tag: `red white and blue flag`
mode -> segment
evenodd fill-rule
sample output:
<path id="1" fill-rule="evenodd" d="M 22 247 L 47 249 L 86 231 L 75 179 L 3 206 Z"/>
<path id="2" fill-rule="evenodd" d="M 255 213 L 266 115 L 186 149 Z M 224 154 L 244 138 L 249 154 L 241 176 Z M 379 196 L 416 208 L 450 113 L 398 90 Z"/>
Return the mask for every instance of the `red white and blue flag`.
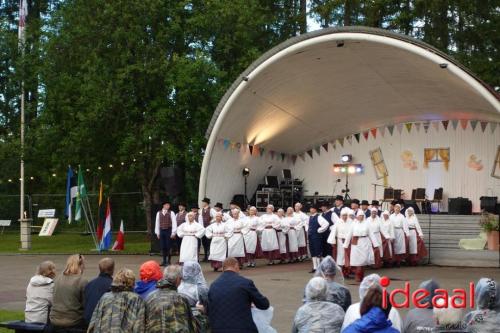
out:
<path id="1" fill-rule="evenodd" d="M 124 241 L 125 243 L 124 236 L 124 224 L 122 219 L 121 221 L 120 228 L 116 238 L 116 240 L 113 246 L 112 250 L 117 251 L 125 250 L 124 249 Z"/>
<path id="2" fill-rule="evenodd" d="M 101 240 L 99 248 L 101 251 L 106 250 L 107 250 L 111 247 L 112 237 L 112 233 L 111 226 L 112 224 L 111 211 L 109 198 L 108 197 L 106 211 L 106 215 L 104 227 L 102 240 Z"/>

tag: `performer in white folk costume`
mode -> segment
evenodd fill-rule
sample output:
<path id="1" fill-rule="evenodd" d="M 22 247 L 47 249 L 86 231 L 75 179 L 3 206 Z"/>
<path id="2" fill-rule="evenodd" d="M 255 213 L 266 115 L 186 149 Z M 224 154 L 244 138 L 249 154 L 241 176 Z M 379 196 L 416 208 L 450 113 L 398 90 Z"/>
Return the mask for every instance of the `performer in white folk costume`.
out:
<path id="1" fill-rule="evenodd" d="M 223 261 L 226 259 L 227 249 L 227 243 L 226 236 L 229 231 L 225 223 L 223 223 L 223 212 L 215 212 L 215 219 L 214 223 L 210 224 L 205 230 L 205 236 L 211 240 L 210 246 L 209 259 L 212 267 L 215 272 L 222 268 Z"/>
<path id="2" fill-rule="evenodd" d="M 321 208 L 317 205 L 310 208 L 310 215 L 308 225 L 308 234 L 309 248 L 312 259 L 313 267 L 310 273 L 314 273 L 319 265 L 321 261 L 323 253 L 324 240 L 323 233 L 329 229 L 330 225 L 326 219 L 321 215 L 317 211 Z"/>
<path id="3" fill-rule="evenodd" d="M 201 239 L 203 237 L 205 229 L 202 225 L 196 222 L 194 213 L 191 212 L 187 214 L 187 221 L 180 225 L 177 229 L 177 236 L 182 238 L 182 241 L 179 258 L 179 262 L 183 263 L 187 261 L 198 261 L 198 239 Z"/>
<path id="4" fill-rule="evenodd" d="M 355 270 L 355 280 L 358 282 L 362 282 L 364 275 L 364 268 L 374 263 L 374 252 L 373 245 L 378 252 L 378 241 L 374 234 L 370 230 L 363 211 L 359 210 L 355 220 L 343 246 L 346 250 L 351 244 L 350 259 L 350 264 Z"/>
<path id="5" fill-rule="evenodd" d="M 401 206 L 398 204 L 394 204 L 394 213 L 390 217 L 391 222 L 393 226 L 394 230 L 393 257 L 396 267 L 400 267 L 401 262 L 406 258 L 406 250 L 409 233 L 408 223 L 404 215 L 400 213 L 401 211 Z"/>
<path id="6" fill-rule="evenodd" d="M 366 220 L 370 230 L 375 236 L 377 240 L 377 244 L 373 243 L 374 255 L 374 268 L 381 268 L 382 266 L 383 248 L 382 244 L 381 225 L 380 219 L 378 216 L 378 212 L 377 208 L 371 208 L 370 211 L 371 214 Z M 375 249 L 378 248 L 378 250 Z"/>
<path id="7" fill-rule="evenodd" d="M 349 260 L 350 248 L 344 248 L 344 244 L 352 226 L 353 221 L 348 217 L 351 213 L 351 209 L 347 207 L 343 207 L 340 213 L 340 218 L 336 222 L 331 228 L 331 231 L 328 239 L 328 243 L 333 245 L 332 248 L 332 255 L 336 262 L 342 269 L 342 271 L 344 278 L 349 278 L 350 266 Z"/>
<path id="8" fill-rule="evenodd" d="M 280 226 L 276 228 L 276 233 L 277 231 L 278 238 L 280 257 L 280 263 L 286 263 L 288 260 L 287 239 L 286 234 L 288 230 L 288 228 L 283 224 L 283 220 L 285 216 L 285 211 L 281 208 L 277 210 L 277 215 L 280 220 Z"/>
<path id="9" fill-rule="evenodd" d="M 245 248 L 243 236 L 243 230 L 245 226 L 245 218 L 240 217 L 240 209 L 233 209 L 231 212 L 232 217 L 225 222 L 227 230 L 226 236 L 228 239 L 228 257 L 233 257 L 237 259 L 241 268 L 245 261 L 246 254 L 245 253 Z"/>
<path id="10" fill-rule="evenodd" d="M 238 209 L 240 212 L 239 214 L 241 219 L 245 217 L 245 215 L 238 203 L 234 201 L 231 201 L 229 207 L 229 211 L 225 212 L 224 215 L 224 221 L 226 221 L 232 218 L 232 212 L 234 209 Z"/>
<path id="11" fill-rule="evenodd" d="M 256 267 L 256 259 L 262 256 L 262 251 L 260 245 L 260 241 L 257 233 L 259 228 L 259 218 L 257 215 L 257 208 L 253 206 L 249 208 L 249 215 L 245 219 L 245 225 L 243 235 L 245 246 L 247 265 L 247 267 Z"/>
<path id="12" fill-rule="evenodd" d="M 380 228 L 382 240 L 383 253 L 382 260 L 386 268 L 392 266 L 393 260 L 393 247 L 392 243 L 394 239 L 394 228 L 392 223 L 390 219 L 390 213 L 386 210 L 381 214 L 382 216 L 380 219 Z"/>
<path id="13" fill-rule="evenodd" d="M 216 210 L 210 207 L 210 202 L 211 202 L 209 198 L 205 197 L 202 201 L 202 208 L 199 215 L 198 219 L 198 223 L 200 223 L 206 229 L 214 220 Z M 201 240 L 202 245 L 204 250 L 204 257 L 203 262 L 208 262 L 209 251 L 210 247 L 210 241 L 205 235 Z"/>
<path id="14" fill-rule="evenodd" d="M 294 211 L 292 207 L 288 207 L 285 216 L 282 220 L 282 229 L 287 230 L 286 234 L 288 245 L 289 256 L 290 262 L 297 262 L 299 253 L 298 252 L 298 231 L 300 223 L 299 219 L 294 216 Z"/>
<path id="15" fill-rule="evenodd" d="M 299 260 L 302 261 L 307 258 L 307 243 L 306 234 L 308 225 L 309 217 L 305 213 L 301 211 L 303 205 L 299 202 L 294 205 L 294 216 L 300 221 L 300 225 L 298 225 L 298 244 L 299 256 Z"/>
<path id="16" fill-rule="evenodd" d="M 266 213 L 260 216 L 260 230 L 262 230 L 261 245 L 264 256 L 268 259 L 268 265 L 273 265 L 275 260 L 279 260 L 280 257 L 278 239 L 276 229 L 280 227 L 281 222 L 277 215 L 274 214 L 274 205 L 268 205 L 266 209 Z"/>
<path id="17" fill-rule="evenodd" d="M 160 249 L 162 253 L 163 260 L 160 266 L 166 266 L 170 264 L 171 254 L 171 248 L 173 244 L 176 237 L 176 233 L 177 225 L 175 213 L 170 209 L 170 201 L 165 201 L 162 205 L 162 209 L 157 212 L 155 222 L 155 233 L 160 241 Z"/>
<path id="18" fill-rule="evenodd" d="M 414 212 L 414 208 L 410 207 L 405 212 L 409 230 L 409 262 L 411 266 L 416 266 L 419 260 L 423 258 L 427 255 L 427 251 L 423 241 L 424 236 L 417 217 Z"/>

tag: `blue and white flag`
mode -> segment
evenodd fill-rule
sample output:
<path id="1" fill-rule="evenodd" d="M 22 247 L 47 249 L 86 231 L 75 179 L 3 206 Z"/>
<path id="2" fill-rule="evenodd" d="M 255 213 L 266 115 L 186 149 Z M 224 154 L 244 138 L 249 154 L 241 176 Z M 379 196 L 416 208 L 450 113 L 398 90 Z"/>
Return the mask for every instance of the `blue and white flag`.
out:
<path id="1" fill-rule="evenodd" d="M 109 250 L 112 244 L 112 233 L 111 226 L 112 224 L 111 211 L 109 198 L 108 197 L 107 204 L 105 222 L 104 226 L 103 235 L 99 248 L 101 251 L 105 250 Z"/>
<path id="2" fill-rule="evenodd" d="M 67 176 L 66 191 L 66 198 L 65 215 L 68 219 L 68 221 L 70 224 L 73 218 L 72 215 L 72 209 L 73 199 L 76 197 L 77 193 L 77 182 L 72 169 L 70 165 L 68 168 Z"/>

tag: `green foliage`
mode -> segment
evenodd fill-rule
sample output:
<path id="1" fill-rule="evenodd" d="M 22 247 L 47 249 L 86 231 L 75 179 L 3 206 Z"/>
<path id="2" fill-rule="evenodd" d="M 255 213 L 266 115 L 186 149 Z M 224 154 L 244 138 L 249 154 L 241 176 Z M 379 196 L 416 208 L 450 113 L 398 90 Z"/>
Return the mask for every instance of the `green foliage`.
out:
<path id="1" fill-rule="evenodd" d="M 479 223 L 483 230 L 487 232 L 496 231 L 500 231 L 499 215 L 496 215 L 488 213 L 482 213 L 481 218 Z"/>

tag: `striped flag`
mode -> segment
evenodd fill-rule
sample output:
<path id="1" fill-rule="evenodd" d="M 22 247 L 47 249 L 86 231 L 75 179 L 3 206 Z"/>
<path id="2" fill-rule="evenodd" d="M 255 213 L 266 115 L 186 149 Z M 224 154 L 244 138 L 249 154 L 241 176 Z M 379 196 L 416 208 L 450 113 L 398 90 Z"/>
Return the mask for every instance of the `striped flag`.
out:
<path id="1" fill-rule="evenodd" d="M 80 221 L 82 218 L 82 211 L 84 202 L 83 201 L 87 196 L 87 192 L 86 187 L 84 183 L 83 174 L 81 167 L 80 165 L 79 167 L 78 174 L 77 191 L 76 200 L 75 217 L 75 221 Z"/>
<path id="2" fill-rule="evenodd" d="M 117 251 L 125 250 L 124 249 L 124 241 L 125 243 L 124 236 L 124 225 L 123 220 L 121 220 L 120 227 L 119 231 L 117 235 L 116 240 L 113 246 L 112 250 Z"/>
<path id="3" fill-rule="evenodd" d="M 68 168 L 67 176 L 66 191 L 66 198 L 65 215 L 68 219 L 68 222 L 71 223 L 73 218 L 72 215 L 72 210 L 73 200 L 76 196 L 77 192 L 77 183 L 72 169 L 70 165 Z"/>
<path id="4" fill-rule="evenodd" d="M 104 227 L 102 240 L 101 240 L 99 248 L 101 251 L 106 250 L 108 250 L 111 246 L 112 239 L 112 235 L 111 224 L 112 224 L 111 211 L 109 198 L 108 197 L 106 211 L 106 215 Z"/>
<path id="5" fill-rule="evenodd" d="M 100 185 L 98 203 L 98 212 L 97 227 L 96 231 L 97 235 L 97 240 L 99 244 L 101 242 L 104 228 L 105 218 L 105 214 L 103 202 L 103 185 L 101 180 Z"/>

